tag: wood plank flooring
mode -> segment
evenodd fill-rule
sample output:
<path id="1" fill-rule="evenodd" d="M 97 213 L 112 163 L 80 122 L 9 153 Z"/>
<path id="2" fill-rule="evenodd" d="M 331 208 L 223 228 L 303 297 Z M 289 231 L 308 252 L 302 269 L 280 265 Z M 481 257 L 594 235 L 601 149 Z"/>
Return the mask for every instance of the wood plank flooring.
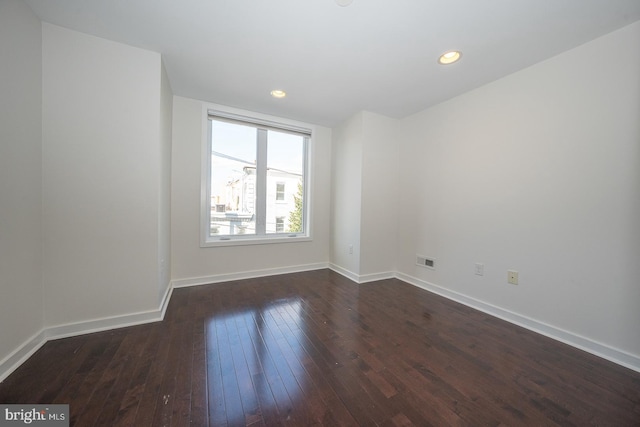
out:
<path id="1" fill-rule="evenodd" d="M 174 290 L 165 321 L 48 342 L 0 385 L 0 403 L 70 403 L 71 425 L 83 426 L 469 426 L 640 426 L 640 374 L 394 279 L 358 285 L 329 270 L 314 271 Z"/>

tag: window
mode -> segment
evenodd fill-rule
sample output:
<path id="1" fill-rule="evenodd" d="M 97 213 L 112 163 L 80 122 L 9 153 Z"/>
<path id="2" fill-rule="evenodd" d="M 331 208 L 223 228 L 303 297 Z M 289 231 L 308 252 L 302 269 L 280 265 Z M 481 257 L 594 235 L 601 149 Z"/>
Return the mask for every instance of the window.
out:
<path id="1" fill-rule="evenodd" d="M 279 182 L 277 183 L 276 184 L 276 201 L 284 201 L 285 199 L 285 183 L 283 182 Z"/>
<path id="2" fill-rule="evenodd" d="M 307 181 L 308 147 L 311 131 L 290 126 L 208 111 L 208 135 L 206 143 L 206 166 L 203 170 L 202 246 L 214 246 L 224 244 L 244 244 L 294 240 L 309 237 L 307 216 L 308 192 Z"/>

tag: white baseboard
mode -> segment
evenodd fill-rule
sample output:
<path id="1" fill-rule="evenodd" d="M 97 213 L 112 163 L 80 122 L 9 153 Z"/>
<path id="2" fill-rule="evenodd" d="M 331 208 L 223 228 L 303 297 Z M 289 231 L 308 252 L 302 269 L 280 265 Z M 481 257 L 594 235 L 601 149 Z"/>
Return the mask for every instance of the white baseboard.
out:
<path id="1" fill-rule="evenodd" d="M 401 273 L 395 273 L 398 279 L 415 286 L 424 289 L 506 321 L 595 355 L 640 373 L 640 357 L 585 337 L 516 313 L 478 300 L 411 276 Z"/>
<path id="2" fill-rule="evenodd" d="M 209 276 L 172 280 L 172 287 L 177 288 L 204 285 L 239 280 L 248 279 L 271 276 L 275 275 L 293 273 L 316 270 L 329 268 L 329 263 L 314 263 L 294 266 L 255 270 L 233 273 L 228 273 Z"/>
<path id="3" fill-rule="evenodd" d="M 348 270 L 335 264 L 330 264 L 329 267 L 332 270 L 342 275 L 359 284 L 362 284 L 386 279 L 395 278 L 397 274 L 394 272 L 384 272 L 367 274 L 363 275 L 359 275 Z"/>
<path id="4" fill-rule="evenodd" d="M 164 319 L 165 314 L 172 296 L 173 290 L 173 285 L 170 281 L 167 286 L 167 288 L 161 301 L 159 310 L 160 312 L 160 320 Z"/>
<path id="5" fill-rule="evenodd" d="M 0 362 L 0 382 L 1 382 L 30 357 L 47 341 L 44 334 L 44 330 L 41 330 L 27 340 L 20 346 Z"/>
<path id="6" fill-rule="evenodd" d="M 119 328 L 138 325 L 160 321 L 162 320 L 162 313 L 161 309 L 118 316 L 93 319 L 88 321 L 58 325 L 49 327 L 44 330 L 45 336 L 47 340 L 57 339 Z"/>
<path id="7" fill-rule="evenodd" d="M 330 269 L 339 274 L 357 283 L 359 283 L 359 279 L 360 279 L 359 275 L 348 270 L 335 264 L 330 264 L 329 267 Z"/>
<path id="8" fill-rule="evenodd" d="M 396 276 L 395 272 L 382 272 L 378 273 L 374 273 L 362 275 L 359 276 L 359 279 L 358 283 L 362 284 L 382 280 L 388 279 L 395 278 Z"/>
<path id="9" fill-rule="evenodd" d="M 95 319 L 85 321 L 52 326 L 44 328 L 26 341 L 7 357 L 0 361 L 0 383 L 30 357 L 49 340 L 64 338 L 102 331 L 160 321 L 164 318 L 165 313 L 172 294 L 172 286 L 169 284 L 158 309 L 143 312 Z"/>

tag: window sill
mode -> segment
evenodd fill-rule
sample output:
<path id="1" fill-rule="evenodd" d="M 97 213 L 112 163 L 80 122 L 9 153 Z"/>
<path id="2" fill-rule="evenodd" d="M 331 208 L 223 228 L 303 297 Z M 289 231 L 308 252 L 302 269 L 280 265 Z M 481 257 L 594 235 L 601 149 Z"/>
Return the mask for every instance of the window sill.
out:
<path id="1" fill-rule="evenodd" d="M 200 243 L 200 247 L 204 248 L 211 247 L 242 246 L 268 244 L 292 243 L 313 241 L 311 237 L 304 235 L 292 237 L 279 235 L 271 237 L 259 236 L 261 237 L 251 236 L 243 237 L 233 236 L 222 238 L 214 238 Z"/>

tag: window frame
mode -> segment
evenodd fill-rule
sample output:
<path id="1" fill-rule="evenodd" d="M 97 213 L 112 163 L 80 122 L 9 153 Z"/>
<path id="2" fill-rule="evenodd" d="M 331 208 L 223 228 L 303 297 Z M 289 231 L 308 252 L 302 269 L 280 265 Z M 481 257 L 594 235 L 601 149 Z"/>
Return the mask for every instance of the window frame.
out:
<path id="1" fill-rule="evenodd" d="M 203 113 L 201 168 L 200 247 L 212 247 L 300 242 L 312 240 L 312 221 L 311 208 L 313 196 L 310 191 L 312 178 L 311 170 L 313 135 L 313 126 L 261 114 L 255 114 L 219 106 L 215 107 L 204 105 Z M 297 134 L 305 137 L 303 159 L 303 192 L 304 196 L 303 213 L 305 228 L 304 232 L 294 233 L 287 232 L 263 234 L 210 236 L 211 202 L 211 141 L 212 133 L 211 118 L 255 127 L 261 129 Z M 257 209 L 266 209 L 266 199 L 265 206 Z M 263 160 L 266 161 L 266 152 Z"/>

